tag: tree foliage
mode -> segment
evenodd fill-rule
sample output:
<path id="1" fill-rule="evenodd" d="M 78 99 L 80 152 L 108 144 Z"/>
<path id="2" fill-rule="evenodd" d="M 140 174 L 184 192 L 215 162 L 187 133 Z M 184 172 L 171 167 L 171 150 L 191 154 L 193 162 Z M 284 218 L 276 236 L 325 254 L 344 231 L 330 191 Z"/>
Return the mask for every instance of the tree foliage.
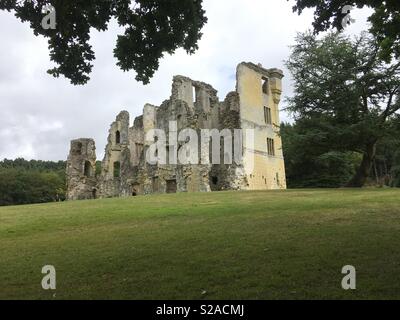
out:
<path id="1" fill-rule="evenodd" d="M 281 128 L 281 132 L 285 162 L 287 184 L 289 188 L 335 188 L 344 186 L 354 174 L 361 161 L 361 155 L 355 152 L 331 150 L 324 131 L 315 126 L 312 119 L 298 120 L 295 124 L 282 123 Z"/>
<path id="2" fill-rule="evenodd" d="M 34 160 L 28 161 L 20 158 L 15 160 L 5 160 L 0 162 L 0 205 L 14 205 L 21 204 L 40 203 L 65 200 L 65 167 L 66 165 L 64 161 L 55 162 L 47 161 L 38 161 Z"/>
<path id="3" fill-rule="evenodd" d="M 393 188 L 394 187 L 400 188 L 400 148 L 399 148 L 394 155 L 394 164 L 392 168 L 391 169 L 391 173 L 392 179 L 390 180 L 390 184 Z"/>
<path id="4" fill-rule="evenodd" d="M 317 120 L 313 118 L 309 119 L 300 119 L 293 124 L 287 123 L 281 123 L 281 132 L 285 162 L 287 183 L 289 188 L 331 188 L 344 187 L 355 173 L 362 160 L 362 154 L 354 151 L 339 151 L 335 148 L 332 148 L 325 130 L 320 127 Z M 400 130 L 399 121 L 391 121 L 385 136 L 377 143 L 376 154 L 368 183 L 369 185 L 380 186 L 400 187 Z"/>
<path id="5" fill-rule="evenodd" d="M 171 54 L 178 48 L 182 48 L 192 55 L 198 47 L 197 43 L 202 35 L 201 30 L 207 20 L 202 5 L 202 0 L 83 0 L 0 0 L 0 9 L 14 12 L 16 17 L 23 22 L 29 22 L 35 35 L 41 35 L 47 38 L 51 59 L 57 66 L 47 71 L 55 77 L 63 75 L 74 84 L 86 84 L 93 67 L 92 63 L 95 59 L 95 54 L 90 43 L 90 31 L 94 29 L 100 31 L 107 31 L 110 20 L 115 19 L 124 30 L 124 34 L 118 36 L 114 54 L 118 66 L 125 71 L 134 70 L 137 74 L 136 79 L 146 84 L 158 68 L 160 60 L 166 52 Z M 56 29 L 46 29 L 42 27 L 43 14 L 42 9 L 47 5 L 52 5 L 56 11 Z"/>
<path id="6" fill-rule="evenodd" d="M 360 8 L 367 7 L 372 8 L 375 12 L 368 18 L 371 24 L 370 31 L 377 39 L 381 50 L 379 54 L 386 62 L 390 62 L 393 57 L 400 58 L 400 0 L 388 0 L 384 1 L 376 0 L 296 0 L 296 4 L 292 9 L 300 14 L 305 8 L 314 8 L 314 20 L 313 24 L 315 32 L 325 31 L 333 27 L 340 31 L 343 29 L 342 22 L 347 13 L 342 9 L 347 5 Z"/>
<path id="7" fill-rule="evenodd" d="M 320 134 L 320 142 L 329 145 L 330 151 L 362 153 L 363 157 L 360 166 L 347 186 L 358 187 L 363 186 L 370 172 L 376 152 L 377 143 L 389 132 L 389 122 L 397 120 L 397 113 L 400 109 L 400 62 L 388 64 L 378 57 L 379 45 L 376 39 L 365 33 L 353 40 L 338 33 L 331 33 L 319 40 L 311 33 L 298 34 L 296 45 L 292 49 L 292 53 L 286 64 L 294 77 L 294 97 L 288 100 L 288 109 L 296 119 L 307 119 Z"/>

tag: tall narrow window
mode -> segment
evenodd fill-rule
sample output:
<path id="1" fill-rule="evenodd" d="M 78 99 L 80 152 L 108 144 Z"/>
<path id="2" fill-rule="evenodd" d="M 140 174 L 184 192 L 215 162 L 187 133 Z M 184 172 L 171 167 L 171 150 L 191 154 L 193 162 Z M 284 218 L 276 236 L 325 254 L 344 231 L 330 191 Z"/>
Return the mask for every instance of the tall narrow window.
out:
<path id="1" fill-rule="evenodd" d="M 197 88 L 193 85 L 192 87 L 193 101 L 195 104 L 197 101 Z"/>
<path id="2" fill-rule="evenodd" d="M 268 94 L 269 92 L 269 83 L 268 78 L 263 77 L 262 80 L 262 84 L 261 82 L 262 87 L 262 91 L 264 94 Z"/>
<path id="3" fill-rule="evenodd" d="M 153 192 L 159 192 L 159 177 L 153 177 L 152 180 L 152 186 Z"/>
<path id="4" fill-rule="evenodd" d="M 139 143 L 137 143 L 135 144 L 136 148 L 136 156 L 137 160 L 140 160 L 142 156 L 144 147 L 143 148 L 143 144 Z"/>
<path id="5" fill-rule="evenodd" d="M 170 146 L 168 146 L 170 145 L 166 146 L 166 153 L 165 158 L 166 156 L 165 162 L 168 166 L 170 159 L 169 155 L 170 151 Z"/>
<path id="6" fill-rule="evenodd" d="M 115 134 L 115 142 L 116 144 L 120 144 L 120 140 L 121 140 L 120 136 L 120 132 L 118 129 Z"/>
<path id="7" fill-rule="evenodd" d="M 265 123 L 268 124 L 272 124 L 272 122 L 271 109 L 268 107 L 264 107 L 264 115 Z"/>
<path id="8" fill-rule="evenodd" d="M 89 161 L 85 161 L 84 170 L 84 175 L 87 177 L 91 177 L 93 172 L 92 166 L 90 162 Z"/>
<path id="9" fill-rule="evenodd" d="M 267 149 L 268 155 L 273 156 L 275 156 L 275 153 L 274 140 L 270 138 L 267 138 Z"/>
<path id="10" fill-rule="evenodd" d="M 120 178 L 120 162 L 116 161 L 118 162 L 114 162 L 113 172 L 114 178 Z"/>

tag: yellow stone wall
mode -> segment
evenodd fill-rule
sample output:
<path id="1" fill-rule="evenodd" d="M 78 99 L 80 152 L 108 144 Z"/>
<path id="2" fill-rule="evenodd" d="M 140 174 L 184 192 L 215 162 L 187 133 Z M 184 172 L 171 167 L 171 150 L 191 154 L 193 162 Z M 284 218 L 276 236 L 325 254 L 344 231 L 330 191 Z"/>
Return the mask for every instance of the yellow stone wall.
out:
<path id="1" fill-rule="evenodd" d="M 244 158 L 245 170 L 249 185 L 248 189 L 253 190 L 278 189 L 286 189 L 286 180 L 281 138 L 278 133 L 280 124 L 279 113 L 279 108 L 280 96 L 282 91 L 281 82 L 283 75 L 281 71 L 276 69 L 265 69 L 260 66 L 247 63 L 243 63 L 238 66 L 237 75 L 237 88 L 240 98 L 240 112 L 242 129 L 254 129 L 254 145 L 248 143 L 245 137 L 243 142 L 244 148 Z M 267 138 L 274 138 L 275 150 L 275 156 L 268 155 Z M 271 107 L 272 125 L 266 124 L 264 114 L 264 107 Z M 264 77 L 268 79 L 268 87 L 267 94 L 264 93 L 262 87 Z"/>

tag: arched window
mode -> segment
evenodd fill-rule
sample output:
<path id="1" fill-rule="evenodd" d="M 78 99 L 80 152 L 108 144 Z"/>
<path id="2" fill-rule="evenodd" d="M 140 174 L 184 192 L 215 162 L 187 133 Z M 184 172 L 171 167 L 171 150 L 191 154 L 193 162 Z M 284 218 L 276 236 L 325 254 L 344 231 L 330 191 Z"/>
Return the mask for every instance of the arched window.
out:
<path id="1" fill-rule="evenodd" d="M 87 177 L 91 177 L 93 173 L 93 169 L 91 163 L 89 161 L 85 161 L 84 170 L 84 175 Z"/>
<path id="2" fill-rule="evenodd" d="M 114 162 L 113 172 L 114 178 L 120 178 L 120 162 L 116 161 L 118 162 Z"/>
<path id="3" fill-rule="evenodd" d="M 115 140 L 116 144 L 120 144 L 121 139 L 120 136 L 120 132 L 118 129 L 115 134 Z"/>

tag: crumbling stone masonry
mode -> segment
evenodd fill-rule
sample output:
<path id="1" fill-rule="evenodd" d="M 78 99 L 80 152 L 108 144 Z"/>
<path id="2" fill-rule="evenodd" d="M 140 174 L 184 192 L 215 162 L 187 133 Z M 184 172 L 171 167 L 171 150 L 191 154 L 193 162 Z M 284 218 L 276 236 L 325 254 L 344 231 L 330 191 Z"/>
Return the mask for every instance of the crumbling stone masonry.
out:
<path id="1" fill-rule="evenodd" d="M 91 139 L 80 139 L 72 141 L 67 163 L 67 199 L 72 200 L 164 193 L 189 192 L 203 192 L 227 190 L 251 190 L 286 189 L 286 182 L 281 140 L 279 133 L 279 104 L 282 91 L 281 87 L 282 71 L 278 69 L 265 69 L 260 65 L 249 63 L 240 63 L 237 68 L 237 80 L 236 91 L 229 93 L 224 101 L 219 101 L 216 90 L 210 85 L 181 76 L 174 76 L 171 97 L 159 106 L 145 104 L 142 116 L 136 118 L 130 128 L 129 112 L 123 110 L 111 125 L 101 171 L 96 173 L 96 165 L 95 142 Z M 163 165 L 159 164 L 153 165 L 146 162 L 145 155 L 149 147 L 155 141 L 146 141 L 146 134 L 152 129 L 162 129 L 168 137 L 176 132 L 170 132 L 170 121 L 177 121 L 177 132 L 187 127 L 199 131 L 203 129 L 254 129 L 254 144 L 249 145 L 243 137 L 243 164 Z M 200 149 L 200 153 L 209 157 L 209 150 Z"/>

